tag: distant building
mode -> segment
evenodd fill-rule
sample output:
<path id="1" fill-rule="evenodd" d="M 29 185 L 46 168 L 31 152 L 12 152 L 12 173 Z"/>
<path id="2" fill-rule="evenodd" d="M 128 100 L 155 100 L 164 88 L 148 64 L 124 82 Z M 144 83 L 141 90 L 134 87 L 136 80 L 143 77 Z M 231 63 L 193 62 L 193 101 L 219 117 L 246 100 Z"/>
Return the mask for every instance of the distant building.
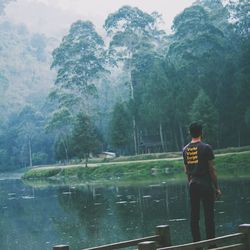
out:
<path id="1" fill-rule="evenodd" d="M 103 152 L 97 155 L 99 156 L 97 157 L 106 159 L 109 158 L 115 158 L 116 156 L 117 155 L 113 152 Z"/>
<path id="2" fill-rule="evenodd" d="M 140 153 L 146 154 L 149 153 L 153 153 L 162 152 L 162 145 L 160 140 L 159 139 L 159 135 L 146 135 L 148 136 L 142 135 L 139 142 L 139 149 Z"/>

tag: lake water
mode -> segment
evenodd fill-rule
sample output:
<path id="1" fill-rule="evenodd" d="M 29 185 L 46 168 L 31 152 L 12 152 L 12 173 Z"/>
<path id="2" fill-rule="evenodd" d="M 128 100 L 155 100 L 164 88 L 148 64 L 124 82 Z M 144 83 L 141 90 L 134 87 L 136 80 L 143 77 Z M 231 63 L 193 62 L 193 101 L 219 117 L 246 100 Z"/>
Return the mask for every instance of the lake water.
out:
<path id="1" fill-rule="evenodd" d="M 3 179 L 0 182 L 0 250 L 52 250 L 52 246 L 58 244 L 70 244 L 70 250 L 77 250 L 93 246 L 152 235 L 154 234 L 155 226 L 169 223 L 171 230 L 173 244 L 191 242 L 191 237 L 189 227 L 189 202 L 187 186 L 185 182 L 174 183 L 158 182 L 154 184 L 126 186 L 67 186 L 34 188 L 24 184 L 21 180 Z M 216 202 L 216 236 L 237 232 L 238 225 L 244 223 L 250 223 L 250 179 L 220 180 L 223 196 L 220 201 Z"/>

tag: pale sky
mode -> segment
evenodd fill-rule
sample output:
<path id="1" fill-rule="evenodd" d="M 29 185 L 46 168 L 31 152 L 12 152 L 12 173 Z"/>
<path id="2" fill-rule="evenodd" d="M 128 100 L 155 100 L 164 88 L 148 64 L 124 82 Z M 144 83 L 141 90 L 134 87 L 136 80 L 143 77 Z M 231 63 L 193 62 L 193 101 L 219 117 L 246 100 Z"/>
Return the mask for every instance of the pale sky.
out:
<path id="1" fill-rule="evenodd" d="M 79 19 L 92 21 L 96 25 L 97 30 L 101 32 L 103 23 L 107 16 L 109 14 L 116 11 L 121 7 L 125 5 L 129 5 L 133 7 L 137 7 L 146 12 L 151 13 L 154 11 L 161 13 L 166 26 L 166 31 L 170 33 L 170 30 L 173 18 L 183 10 L 194 2 L 194 0 L 15 0 L 17 1 L 8 5 L 5 11 L 6 13 L 6 17 L 18 24 L 24 23 L 32 32 L 39 32 L 51 36 L 60 36 L 67 33 L 71 24 Z"/>

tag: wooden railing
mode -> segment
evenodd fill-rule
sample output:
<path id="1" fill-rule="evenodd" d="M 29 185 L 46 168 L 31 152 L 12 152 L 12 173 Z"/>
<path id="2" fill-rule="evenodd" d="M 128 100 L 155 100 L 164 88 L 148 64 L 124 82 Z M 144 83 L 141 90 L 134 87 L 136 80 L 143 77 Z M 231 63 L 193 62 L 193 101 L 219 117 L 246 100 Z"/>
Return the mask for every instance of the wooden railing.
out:
<path id="1" fill-rule="evenodd" d="M 172 246 L 171 245 L 170 229 L 168 225 L 162 225 L 156 227 L 156 235 L 151 236 L 137 239 L 110 244 L 91 248 L 83 249 L 84 250 L 110 250 L 124 248 L 133 246 L 137 245 L 139 250 L 193 250 L 199 248 L 210 247 L 210 249 L 223 250 L 250 250 L 250 224 L 243 224 L 239 226 L 239 233 L 224 236 L 202 241 L 180 245 Z M 58 245 L 53 247 L 53 250 L 70 250 L 69 245 Z M 234 243 L 226 243 L 229 241 Z M 216 247 L 216 245 L 220 245 L 220 247 Z"/>

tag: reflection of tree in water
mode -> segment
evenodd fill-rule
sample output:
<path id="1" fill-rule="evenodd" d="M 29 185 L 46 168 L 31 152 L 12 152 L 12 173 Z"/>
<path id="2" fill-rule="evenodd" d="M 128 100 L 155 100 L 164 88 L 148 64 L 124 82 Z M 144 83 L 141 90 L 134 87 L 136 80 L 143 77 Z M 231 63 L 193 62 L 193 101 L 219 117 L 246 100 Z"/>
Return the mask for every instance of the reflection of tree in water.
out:
<path id="1" fill-rule="evenodd" d="M 99 188 L 91 186 L 72 189 L 59 188 L 59 203 L 66 213 L 66 217 L 58 219 L 55 223 L 61 232 L 66 235 L 74 237 L 70 240 L 70 246 L 76 249 L 111 243 L 154 234 L 154 227 L 161 224 L 169 224 L 171 228 L 172 239 L 175 244 L 190 242 L 191 240 L 189 221 L 189 201 L 187 185 L 186 183 L 162 183 L 158 185 L 123 187 L 105 187 Z M 216 203 L 216 216 L 217 236 L 236 232 L 238 224 L 247 223 L 246 218 L 248 214 L 250 198 L 249 197 L 249 181 L 240 181 L 236 182 L 231 181 L 221 182 L 221 186 L 224 194 L 221 201 Z M 201 228 L 204 232 L 203 223 L 201 220 Z"/>
<path id="2" fill-rule="evenodd" d="M 176 186 L 178 185 L 164 185 L 160 185 L 127 187 L 119 188 L 117 192 L 116 202 L 110 203 L 111 209 L 115 214 L 117 227 L 115 231 L 121 231 L 121 234 L 115 236 L 117 240 L 125 240 L 137 237 L 147 236 L 153 234 L 154 234 L 155 226 L 163 224 L 170 224 L 169 220 L 171 219 L 186 218 L 187 200 L 186 189 L 186 185 Z M 183 209 L 183 201 L 185 201 L 185 206 Z M 181 212 L 179 209 L 181 206 Z"/>
<path id="3" fill-rule="evenodd" d="M 90 242 L 95 242 L 97 237 L 99 239 L 100 231 L 100 226 L 105 215 L 106 211 L 106 205 L 101 196 L 101 200 L 96 193 L 96 188 L 89 186 L 85 186 L 87 187 L 71 188 L 66 189 L 61 187 L 58 191 L 58 197 L 59 203 L 64 210 L 68 214 L 68 218 L 61 218 L 61 221 L 56 221 L 57 227 L 59 227 L 62 232 L 67 235 L 71 235 L 74 239 L 74 240 L 78 239 L 78 243 L 82 242 L 82 247 L 88 247 Z"/>
<path id="4" fill-rule="evenodd" d="M 6 250 L 8 249 L 15 250 L 19 250 L 21 246 L 25 246 L 26 250 L 35 249 L 41 249 L 45 250 L 53 248 L 50 244 L 56 238 L 54 230 L 50 223 L 50 217 L 54 217 L 55 215 L 54 211 L 56 206 L 54 202 L 51 198 L 53 195 L 53 190 L 35 190 L 27 186 L 24 186 L 20 179 L 15 181 L 11 180 L 9 181 L 1 181 L 0 190 L 1 188 L 0 197 L 0 211 L 1 215 L 0 226 L 0 249 Z"/>
<path id="5" fill-rule="evenodd" d="M 116 192 L 113 197 L 113 201 L 109 203 L 111 211 L 113 211 L 113 215 L 116 219 L 116 223 L 114 226 L 114 231 L 118 232 L 115 236 L 115 240 L 118 241 L 127 240 L 133 238 L 140 237 L 142 233 L 138 233 L 140 227 L 142 223 L 142 218 L 141 207 L 139 203 L 138 196 L 138 189 L 135 187 L 120 187 L 115 190 Z"/>
<path id="6" fill-rule="evenodd" d="M 241 179 L 240 182 L 238 177 L 233 180 L 220 181 L 220 185 L 222 190 L 222 196 L 220 200 L 216 204 L 216 212 L 215 210 L 217 231 L 219 235 L 229 234 L 232 233 L 237 232 L 239 224 L 248 223 L 250 220 L 249 212 L 250 208 L 250 195 L 249 197 L 250 184 L 249 179 Z"/>
<path id="7" fill-rule="evenodd" d="M 66 218 L 62 218 L 55 222 L 58 228 L 66 235 L 70 235 L 75 239 L 79 240 L 73 244 L 78 244 L 82 242 L 82 247 L 86 247 L 96 245 L 120 241 L 138 237 L 146 236 L 154 233 L 155 226 L 162 224 L 168 224 L 171 219 L 185 218 L 186 214 L 186 208 L 179 210 L 178 207 L 182 207 L 183 201 L 186 196 L 186 185 L 159 185 L 145 187 L 141 186 L 129 187 L 96 188 L 91 186 L 74 189 L 67 189 L 63 188 L 59 189 L 58 193 L 59 202 L 61 206 L 67 214 L 71 215 Z"/>

